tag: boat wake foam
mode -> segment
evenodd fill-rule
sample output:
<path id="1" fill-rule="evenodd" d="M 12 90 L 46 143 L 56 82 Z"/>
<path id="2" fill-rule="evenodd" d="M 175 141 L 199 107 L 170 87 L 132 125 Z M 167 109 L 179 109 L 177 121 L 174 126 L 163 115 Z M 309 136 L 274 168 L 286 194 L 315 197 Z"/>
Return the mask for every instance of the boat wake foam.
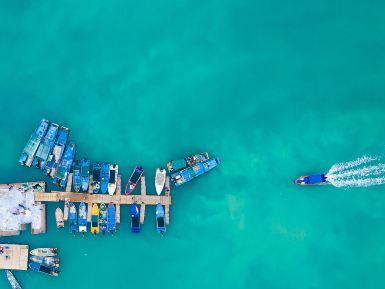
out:
<path id="1" fill-rule="evenodd" d="M 326 175 L 327 181 L 336 187 L 367 187 L 369 186 L 385 184 L 385 168 L 384 157 L 376 156 L 363 156 L 356 160 L 344 163 L 340 163 L 333 165 L 329 171 Z"/>

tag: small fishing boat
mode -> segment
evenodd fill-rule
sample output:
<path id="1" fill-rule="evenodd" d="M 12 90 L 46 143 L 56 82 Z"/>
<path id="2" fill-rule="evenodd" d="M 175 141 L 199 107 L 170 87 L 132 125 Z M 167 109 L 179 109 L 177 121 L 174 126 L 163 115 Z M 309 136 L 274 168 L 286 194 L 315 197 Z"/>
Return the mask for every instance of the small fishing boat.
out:
<path id="1" fill-rule="evenodd" d="M 107 216 L 108 220 L 107 227 L 108 231 L 110 234 L 114 234 L 116 231 L 116 214 L 115 205 L 111 203 L 108 206 L 108 211 Z"/>
<path id="2" fill-rule="evenodd" d="M 131 194 L 136 187 L 140 179 L 144 172 L 143 168 L 139 166 L 136 166 L 128 181 L 126 185 L 125 192 L 125 194 Z"/>
<path id="3" fill-rule="evenodd" d="M 73 169 L 73 174 L 72 178 L 73 178 L 72 184 L 73 182 L 73 187 L 75 191 L 75 192 L 79 192 L 81 187 L 81 180 L 80 169 L 79 162 L 77 160 L 74 162 Z"/>
<path id="4" fill-rule="evenodd" d="M 313 174 L 315 175 L 301 176 L 294 181 L 295 184 L 303 186 L 318 185 L 324 185 L 328 184 L 326 174 Z"/>
<path id="5" fill-rule="evenodd" d="M 135 204 L 132 204 L 130 209 L 131 217 L 131 231 L 134 233 L 139 233 L 140 231 L 140 207 L 139 205 L 134 203 Z"/>
<path id="6" fill-rule="evenodd" d="M 31 249 L 30 254 L 34 256 L 47 257 L 53 257 L 57 255 L 57 248 L 38 248 L 33 250 L 32 251 Z"/>
<path id="7" fill-rule="evenodd" d="M 63 221 L 68 219 L 69 211 L 69 201 L 67 200 L 65 200 L 64 205 L 63 217 Z"/>
<path id="8" fill-rule="evenodd" d="M 158 168 L 156 171 L 155 180 L 155 186 L 157 194 L 157 195 L 161 195 L 163 189 L 165 184 L 166 176 L 166 170 L 162 168 Z"/>
<path id="9" fill-rule="evenodd" d="M 91 233 L 94 234 L 98 234 L 99 232 L 99 209 L 97 204 L 93 204 L 92 206 L 91 215 Z"/>
<path id="10" fill-rule="evenodd" d="M 65 150 L 64 154 L 60 163 L 57 170 L 53 180 L 53 183 L 63 188 L 65 187 L 67 182 L 68 176 L 72 167 L 72 165 L 75 155 L 75 145 L 73 142 L 69 143 Z"/>
<path id="11" fill-rule="evenodd" d="M 93 166 L 93 183 L 92 181 L 93 187 L 93 193 L 98 193 L 100 189 L 101 171 L 101 167 L 100 163 L 95 163 Z"/>
<path id="12" fill-rule="evenodd" d="M 55 213 L 56 222 L 57 228 L 63 228 L 64 226 L 64 219 L 63 210 L 62 212 L 61 208 L 56 208 Z"/>
<path id="13" fill-rule="evenodd" d="M 60 126 L 55 123 L 51 123 L 47 132 L 47 133 L 41 142 L 36 152 L 36 154 L 33 160 L 32 165 L 37 168 L 40 169 L 44 168 L 46 160 L 48 159 L 49 155 L 54 147 L 57 134 L 59 127 Z"/>
<path id="14" fill-rule="evenodd" d="M 38 272 L 52 276 L 57 277 L 59 273 L 59 271 L 57 268 L 53 267 L 51 267 L 34 262 L 30 262 L 29 264 L 29 268 L 34 271 Z"/>
<path id="15" fill-rule="evenodd" d="M 200 162 L 191 167 L 188 167 L 182 170 L 175 173 L 171 174 L 171 180 L 176 184 L 174 185 L 179 186 L 186 183 L 203 174 L 204 174 L 218 166 L 220 162 L 219 158 L 215 158 L 202 162 Z"/>
<path id="16" fill-rule="evenodd" d="M 80 232 L 84 235 L 87 231 L 87 208 L 85 203 L 83 202 L 81 202 L 79 206 L 79 213 L 78 217 L 79 231 Z"/>
<path id="17" fill-rule="evenodd" d="M 84 158 L 83 158 L 80 163 L 80 167 L 81 183 L 81 188 L 83 192 L 87 192 L 88 190 L 89 183 L 90 179 L 90 164 L 88 160 Z"/>
<path id="18" fill-rule="evenodd" d="M 55 144 L 55 145 L 44 165 L 45 166 L 41 168 L 46 172 L 46 175 L 52 177 L 56 174 L 56 170 L 60 162 L 63 155 L 69 134 L 69 129 L 65 127 L 61 126 L 59 130 Z"/>
<path id="19" fill-rule="evenodd" d="M 108 191 L 109 195 L 113 195 L 115 193 L 116 189 L 117 182 L 118 170 L 118 165 L 116 164 L 111 164 L 110 167 L 110 173 L 108 185 Z"/>
<path id="20" fill-rule="evenodd" d="M 13 289 L 22 289 L 22 288 L 16 279 L 13 274 L 10 270 L 5 270 L 4 272 L 6 277 L 10 284 L 12 288 Z"/>
<path id="21" fill-rule="evenodd" d="M 71 202 L 69 205 L 69 231 L 75 235 L 77 231 L 78 227 L 77 220 L 77 213 L 75 204 Z"/>
<path id="22" fill-rule="evenodd" d="M 206 161 L 209 159 L 209 154 L 206 152 L 202 153 L 201 153 L 186 157 L 182 159 L 167 162 L 167 167 L 170 173 L 172 173 L 178 171 L 187 167 L 191 167 L 198 163 Z"/>
<path id="23" fill-rule="evenodd" d="M 100 225 L 100 229 L 103 235 L 107 232 L 107 218 L 108 220 L 107 213 L 107 206 L 103 203 L 101 204 L 100 205 L 99 213 Z"/>
<path id="24" fill-rule="evenodd" d="M 106 194 L 108 190 L 108 186 L 110 177 L 110 165 L 107 163 L 103 163 L 101 169 L 101 182 L 100 189 L 103 194 Z"/>
<path id="25" fill-rule="evenodd" d="M 165 219 L 165 214 L 163 206 L 161 204 L 157 204 L 156 209 L 156 217 L 157 231 L 162 235 L 166 232 Z"/>
<path id="26" fill-rule="evenodd" d="M 30 261 L 41 264 L 47 266 L 51 267 L 55 267 L 57 268 L 59 267 L 59 263 L 60 259 L 59 258 L 51 257 L 47 257 L 31 256 L 30 259 Z"/>

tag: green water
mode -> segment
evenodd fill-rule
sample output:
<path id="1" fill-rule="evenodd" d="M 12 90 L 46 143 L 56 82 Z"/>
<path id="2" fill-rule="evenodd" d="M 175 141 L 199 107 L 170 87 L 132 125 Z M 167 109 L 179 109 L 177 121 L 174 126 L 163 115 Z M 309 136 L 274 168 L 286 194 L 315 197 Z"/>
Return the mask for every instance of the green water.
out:
<path id="1" fill-rule="evenodd" d="M 27 243 L 33 246 L 57 246 L 60 251 L 62 275 L 56 279 L 30 272 L 16 272 L 25 289 L 116 288 L 249 288 L 272 289 L 385 288 L 383 269 L 385 265 L 385 187 L 342 189 L 330 187 L 299 188 L 293 185 L 292 179 L 301 174 L 326 171 L 336 162 L 351 160 L 364 154 L 384 153 L 385 93 L 385 1 L 265 1 L 41 1 L 1 0 L 0 5 L 0 134 L 0 183 L 43 179 L 38 171 L 21 167 L 16 162 L 25 143 L 42 116 L 71 128 L 71 138 L 78 145 L 77 156 L 118 163 L 125 181 L 135 165 L 140 164 L 146 169 L 149 191 L 155 192 L 152 184 L 155 168 L 170 159 L 206 150 L 222 159 L 220 167 L 195 181 L 172 191 L 171 223 L 164 238 L 155 233 L 154 208 L 149 208 L 140 236 L 133 236 L 129 231 L 128 208 L 122 209 L 122 222 L 116 236 L 71 236 L 67 230 L 57 230 L 54 221 L 55 204 L 48 205 L 48 234 L 31 237 L 28 231 L 15 238 L 1 238 L 1 241 Z M 0 289 L 7 288 L 4 278 L 0 278 Z"/>

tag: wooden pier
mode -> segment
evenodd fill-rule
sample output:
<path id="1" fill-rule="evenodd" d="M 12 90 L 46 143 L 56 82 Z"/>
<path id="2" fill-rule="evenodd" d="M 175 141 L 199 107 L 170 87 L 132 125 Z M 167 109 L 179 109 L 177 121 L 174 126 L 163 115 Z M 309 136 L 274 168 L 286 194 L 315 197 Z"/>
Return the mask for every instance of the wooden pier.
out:
<path id="1" fill-rule="evenodd" d="M 165 189 L 165 194 L 160 196 L 156 195 L 147 195 L 146 180 L 144 176 L 141 177 L 141 186 L 140 195 L 121 195 L 121 176 L 118 174 L 117 181 L 117 187 L 114 195 L 104 194 L 93 194 L 92 179 L 91 175 L 90 180 L 89 189 L 87 193 L 71 192 L 72 180 L 72 173 L 71 173 L 66 187 L 66 191 L 38 192 L 35 193 L 35 202 L 56 202 L 65 201 L 77 203 L 84 202 L 88 204 L 87 221 L 91 222 L 91 208 L 94 203 L 99 204 L 103 203 L 107 204 L 112 203 L 116 205 L 116 223 L 120 225 L 120 206 L 123 205 L 137 204 L 141 206 L 140 215 L 140 222 L 143 224 L 145 217 L 146 206 L 152 205 L 155 206 L 158 204 L 165 206 L 165 221 L 168 225 L 170 220 L 169 212 L 172 201 L 170 193 L 170 181 L 169 177 L 166 178 Z"/>
<path id="2" fill-rule="evenodd" d="M 0 244 L 0 269 L 13 270 L 27 270 L 29 249 L 28 245 L 5 244 Z"/>

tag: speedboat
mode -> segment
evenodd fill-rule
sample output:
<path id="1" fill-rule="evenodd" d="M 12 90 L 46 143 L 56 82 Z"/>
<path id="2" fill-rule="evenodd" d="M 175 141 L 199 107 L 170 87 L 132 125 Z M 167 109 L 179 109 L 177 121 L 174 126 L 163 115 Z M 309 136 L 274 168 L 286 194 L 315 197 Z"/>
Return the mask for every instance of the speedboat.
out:
<path id="1" fill-rule="evenodd" d="M 162 235 L 166 232 L 165 219 L 165 213 L 162 205 L 161 204 L 157 204 L 156 209 L 156 217 L 157 231 Z"/>
<path id="2" fill-rule="evenodd" d="M 115 193 L 116 189 L 118 173 L 118 165 L 116 164 L 111 164 L 109 169 L 110 171 L 110 173 L 108 185 L 108 191 L 109 195 L 113 195 Z"/>
<path id="3" fill-rule="evenodd" d="M 107 208 L 104 202 L 100 204 L 99 215 L 100 225 L 100 229 L 103 235 L 107 232 Z"/>
<path id="4" fill-rule="evenodd" d="M 30 251 L 30 254 L 34 256 L 47 257 L 53 257 L 57 255 L 57 248 L 37 248 L 35 249 Z"/>
<path id="5" fill-rule="evenodd" d="M 93 183 L 92 181 L 93 189 L 93 193 L 98 193 L 100 189 L 101 167 L 100 163 L 97 163 L 93 164 Z"/>
<path id="6" fill-rule="evenodd" d="M 99 209 L 97 204 L 96 203 L 92 205 L 91 216 L 91 233 L 94 234 L 98 234 L 99 232 Z"/>
<path id="7" fill-rule="evenodd" d="M 158 168 L 156 171 L 155 180 L 155 186 L 157 194 L 157 195 L 161 195 L 163 188 L 165 184 L 166 176 L 166 170 L 162 168 Z"/>
<path id="8" fill-rule="evenodd" d="M 52 267 L 54 267 L 58 268 L 59 266 L 59 258 L 51 257 L 47 257 L 31 256 L 30 259 L 33 262 L 39 263 L 40 264 Z"/>
<path id="9" fill-rule="evenodd" d="M 140 231 L 140 207 L 139 205 L 134 203 L 135 204 L 132 204 L 130 209 L 131 217 L 131 231 L 134 233 L 139 233 Z"/>
<path id="10" fill-rule="evenodd" d="M 111 202 L 108 206 L 107 217 L 108 220 L 107 225 L 107 229 L 110 234 L 114 234 L 116 231 L 116 214 L 115 205 L 112 203 Z"/>
<path id="11" fill-rule="evenodd" d="M 143 168 L 139 166 L 136 166 L 128 181 L 126 185 L 125 192 L 126 196 L 127 194 L 131 194 L 136 187 L 140 179 L 144 172 Z"/>
<path id="12" fill-rule="evenodd" d="M 63 228 L 64 226 L 64 219 L 63 210 L 62 212 L 61 208 L 56 208 L 55 212 L 55 216 L 57 228 Z"/>
<path id="13" fill-rule="evenodd" d="M 318 185 L 324 185 L 328 184 L 326 174 L 313 174 L 315 175 L 301 176 L 294 181 L 295 184 L 303 186 Z"/>
<path id="14" fill-rule="evenodd" d="M 107 163 L 103 163 L 101 169 L 101 188 L 100 188 L 102 193 L 105 194 L 107 193 L 108 189 L 109 180 L 110 176 L 110 165 Z"/>
<path id="15" fill-rule="evenodd" d="M 5 275 L 9 282 L 12 288 L 13 289 L 22 289 L 21 285 L 18 282 L 11 271 L 9 270 L 5 270 Z"/>

